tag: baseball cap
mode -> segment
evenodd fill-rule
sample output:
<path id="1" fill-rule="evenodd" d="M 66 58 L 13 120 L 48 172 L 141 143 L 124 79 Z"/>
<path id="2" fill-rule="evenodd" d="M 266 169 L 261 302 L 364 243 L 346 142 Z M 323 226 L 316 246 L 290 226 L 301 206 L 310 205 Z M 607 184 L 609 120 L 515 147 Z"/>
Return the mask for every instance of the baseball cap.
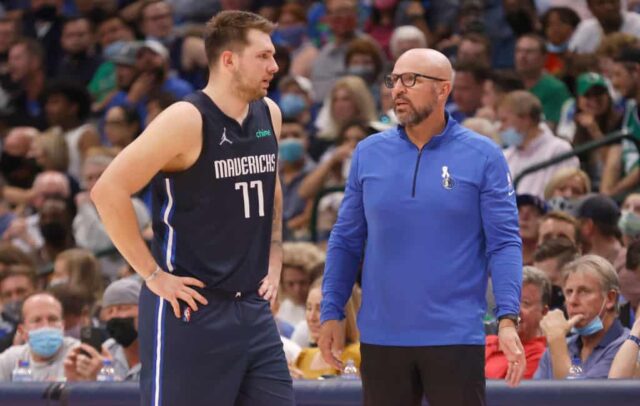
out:
<path id="1" fill-rule="evenodd" d="M 104 52 L 105 59 L 106 59 L 116 64 L 131 66 L 135 65 L 136 57 L 139 47 L 139 43 L 136 41 L 118 41 L 108 46 Z"/>
<path id="2" fill-rule="evenodd" d="M 599 86 L 608 89 L 608 86 L 605 78 L 600 74 L 593 72 L 589 72 L 581 74 L 577 77 L 576 84 L 577 94 L 580 96 L 584 96 L 588 91 L 594 87 Z"/>
<path id="3" fill-rule="evenodd" d="M 140 44 L 138 51 L 144 49 L 148 49 L 155 53 L 159 55 L 166 60 L 169 58 L 169 53 L 166 47 L 160 42 L 156 40 L 152 39 L 147 39 Z"/>
<path id="4" fill-rule="evenodd" d="M 296 85 L 311 98 L 313 97 L 313 87 L 311 81 L 307 78 L 302 76 L 296 75 L 289 75 L 283 77 L 280 81 L 278 86 L 281 91 L 286 87 L 292 84 Z"/>
<path id="5" fill-rule="evenodd" d="M 547 213 L 548 207 L 545 201 L 539 197 L 534 195 L 528 194 L 520 194 L 516 195 L 516 199 L 517 207 L 525 206 L 527 205 L 534 206 L 539 211 L 541 215 Z"/>
<path id="6" fill-rule="evenodd" d="M 126 305 L 133 304 L 137 305 L 138 303 L 142 283 L 140 279 L 134 276 L 135 277 L 129 277 L 117 280 L 111 283 L 104 291 L 102 302 L 102 307 L 104 308 L 115 305 Z"/>
<path id="7" fill-rule="evenodd" d="M 578 219 L 582 218 L 591 219 L 595 223 L 616 226 L 620 215 L 620 210 L 616 202 L 609 197 L 601 194 L 592 194 L 580 199 L 571 214 Z"/>

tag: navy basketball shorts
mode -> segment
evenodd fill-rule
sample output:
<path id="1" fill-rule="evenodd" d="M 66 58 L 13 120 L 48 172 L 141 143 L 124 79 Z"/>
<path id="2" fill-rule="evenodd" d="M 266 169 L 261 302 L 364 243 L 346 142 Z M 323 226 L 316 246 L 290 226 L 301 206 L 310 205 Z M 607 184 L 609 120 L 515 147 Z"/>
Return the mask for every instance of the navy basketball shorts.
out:
<path id="1" fill-rule="evenodd" d="M 268 302 L 255 293 L 237 296 L 228 292 L 199 291 L 209 301 L 207 306 L 199 305 L 199 311 L 193 312 L 181 301 L 181 318 L 176 318 L 170 303 L 154 294 L 144 285 L 140 295 L 139 323 L 140 354 L 142 365 L 140 386 L 141 392 L 141 404 L 146 406 L 211 405 L 254 405 L 277 406 L 294 404 L 292 384 L 281 342 Z"/>

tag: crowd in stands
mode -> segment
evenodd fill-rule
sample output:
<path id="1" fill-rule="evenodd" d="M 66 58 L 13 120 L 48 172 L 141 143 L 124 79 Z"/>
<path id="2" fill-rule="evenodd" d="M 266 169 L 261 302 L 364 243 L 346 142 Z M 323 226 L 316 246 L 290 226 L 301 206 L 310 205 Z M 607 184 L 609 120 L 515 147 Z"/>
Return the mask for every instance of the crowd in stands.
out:
<path id="1" fill-rule="evenodd" d="M 292 376 L 297 379 L 327 378 L 341 373 L 324 362 L 317 347 L 322 276 L 326 244 L 337 216 L 354 149 L 365 137 L 397 125 L 391 93 L 384 79 L 401 53 L 418 46 L 438 49 L 452 61 L 455 73 L 447 115 L 502 146 L 516 193 L 524 264 L 519 333 L 527 355 L 527 379 L 556 379 L 580 378 L 640 378 L 640 343 L 627 339 L 630 333 L 640 337 L 640 142 L 640 1 L 634 0 L 134 0 L 5 0 L 0 5 L 0 381 L 10 381 L 18 361 L 29 361 L 34 380 L 95 381 L 105 359 L 111 360 L 119 380 L 138 380 L 140 366 L 137 335 L 139 294 L 142 281 L 114 249 L 88 193 L 107 166 L 162 110 L 210 81 L 202 32 L 205 24 L 218 11 L 232 9 L 253 10 L 278 24 L 272 35 L 279 70 L 270 85 L 268 96 L 280 106 L 283 118 L 279 144 L 279 168 L 284 198 L 284 261 L 278 302 L 272 307 Z M 498 345 L 491 289 L 487 291 L 486 377 L 504 378 L 508 364 Z M 359 337 L 356 320 L 361 292 L 356 285 L 346 310 L 343 362 L 351 359 L 359 367 Z M 150 187 L 145 187 L 132 197 L 139 229 L 148 242 L 152 237 Z M 528 167 L 620 134 L 632 135 L 553 163 L 522 177 Z M 101 330 L 106 340 L 97 348 L 84 339 L 87 331 L 94 336 Z"/>

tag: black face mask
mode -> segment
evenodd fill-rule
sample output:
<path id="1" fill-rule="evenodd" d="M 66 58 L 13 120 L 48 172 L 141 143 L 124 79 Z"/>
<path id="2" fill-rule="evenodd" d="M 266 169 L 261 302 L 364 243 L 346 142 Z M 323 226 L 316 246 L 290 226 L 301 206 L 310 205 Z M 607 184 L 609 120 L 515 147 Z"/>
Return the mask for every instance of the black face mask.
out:
<path id="1" fill-rule="evenodd" d="M 33 14 L 36 20 L 47 21 L 51 22 L 55 20 L 57 16 L 57 10 L 56 6 L 52 5 L 44 5 L 34 10 L 33 9 Z"/>
<path id="2" fill-rule="evenodd" d="M 137 338 L 138 334 L 134 324 L 134 319 L 132 316 L 127 318 L 113 318 L 106 322 L 106 328 L 110 336 L 120 345 L 125 348 L 129 347 Z"/>
<path id="3" fill-rule="evenodd" d="M 49 222 L 51 223 L 40 224 L 40 231 L 45 241 L 52 244 L 57 245 L 63 244 L 67 236 L 67 232 L 66 228 L 63 223 L 55 222 Z"/>

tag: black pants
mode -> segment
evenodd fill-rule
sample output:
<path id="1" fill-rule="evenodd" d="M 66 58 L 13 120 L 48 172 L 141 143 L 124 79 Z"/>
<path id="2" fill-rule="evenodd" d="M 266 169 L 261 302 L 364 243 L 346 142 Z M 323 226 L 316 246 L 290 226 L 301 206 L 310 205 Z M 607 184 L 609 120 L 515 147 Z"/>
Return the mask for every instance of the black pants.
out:
<path id="1" fill-rule="evenodd" d="M 407 405 L 420 405 L 423 397 L 426 396 L 430 406 L 485 406 L 484 346 L 478 345 L 429 346 L 419 347 L 382 346 L 361 343 L 361 372 L 364 396 L 364 404 L 368 406 Z"/>

